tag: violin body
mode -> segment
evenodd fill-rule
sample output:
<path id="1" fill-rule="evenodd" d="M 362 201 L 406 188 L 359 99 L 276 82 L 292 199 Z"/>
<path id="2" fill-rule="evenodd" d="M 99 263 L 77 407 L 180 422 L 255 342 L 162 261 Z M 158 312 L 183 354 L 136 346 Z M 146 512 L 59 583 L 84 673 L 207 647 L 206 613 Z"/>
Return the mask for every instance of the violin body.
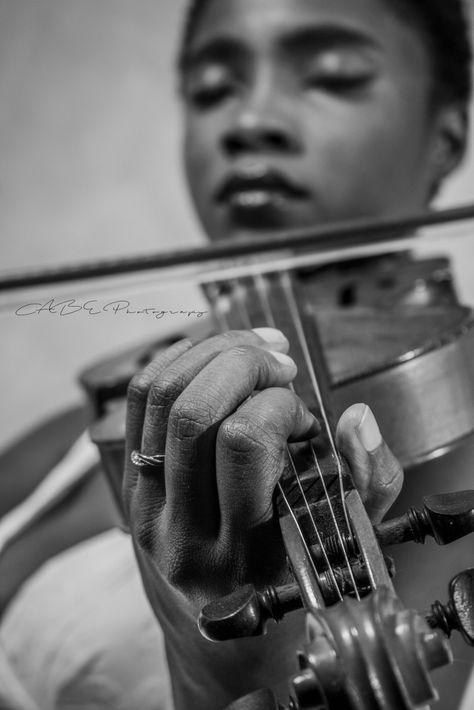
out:
<path id="1" fill-rule="evenodd" d="M 414 261 L 405 253 L 306 271 L 300 274 L 306 311 L 317 323 L 329 373 L 334 411 L 336 417 L 350 404 L 361 401 L 367 403 L 375 413 L 385 439 L 405 468 L 423 462 L 460 444 L 474 432 L 474 323 L 470 309 L 458 304 L 447 260 L 443 258 Z M 104 456 L 108 448 L 116 450 L 124 436 L 123 418 L 117 412 L 108 419 L 103 415 L 119 406 L 131 378 L 150 361 L 155 353 L 185 336 L 207 337 L 215 331 L 215 324 L 202 322 L 170 339 L 147 343 L 94 366 L 82 373 L 80 380 L 87 394 L 97 421 L 93 428 L 93 435 Z M 235 312 L 232 317 L 232 327 L 245 329 L 249 325 Z"/>

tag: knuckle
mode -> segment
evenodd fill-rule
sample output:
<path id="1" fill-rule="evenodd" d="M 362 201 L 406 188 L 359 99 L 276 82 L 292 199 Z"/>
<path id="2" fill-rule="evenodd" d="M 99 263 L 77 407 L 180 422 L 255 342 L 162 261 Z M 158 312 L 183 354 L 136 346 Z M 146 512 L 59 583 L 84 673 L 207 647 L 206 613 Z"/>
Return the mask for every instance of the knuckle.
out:
<path id="1" fill-rule="evenodd" d="M 197 578 L 202 572 L 202 557 L 200 551 L 195 544 L 183 544 L 175 540 L 174 543 L 169 545 L 161 557 L 160 564 L 161 572 L 170 585 L 182 592 L 186 593 L 191 590 L 195 583 Z"/>
<path id="2" fill-rule="evenodd" d="M 186 338 L 176 342 L 166 349 L 160 351 L 156 357 L 142 370 L 132 377 L 128 387 L 128 391 L 131 395 L 135 394 L 141 397 L 146 397 L 151 386 L 161 375 L 173 361 L 192 347 L 195 342 L 190 338 Z"/>
<path id="3" fill-rule="evenodd" d="M 171 558 L 168 557 L 164 565 L 163 574 L 171 586 L 181 591 L 185 591 L 189 584 L 189 579 L 190 571 L 182 563 L 178 556 Z"/>
<path id="4" fill-rule="evenodd" d="M 141 516 L 134 523 L 132 530 L 133 537 L 136 545 L 142 553 L 152 560 L 154 565 L 162 577 L 168 581 L 171 585 L 179 589 L 185 588 L 184 587 L 189 575 L 187 571 L 183 556 L 180 551 L 179 545 L 177 546 L 166 532 L 161 529 L 150 517 Z"/>
<path id="5" fill-rule="evenodd" d="M 267 353 L 262 349 L 250 344 L 239 344 L 232 347 L 227 351 L 227 355 L 237 360 L 245 360 L 247 365 L 254 368 L 255 370 L 259 367 L 268 367 Z"/>
<path id="6" fill-rule="evenodd" d="M 190 337 L 185 337 L 173 344 L 174 345 L 167 350 L 169 351 L 179 349 L 179 351 L 185 351 L 189 349 L 202 340 L 202 338 L 194 337 L 196 338 Z"/>
<path id="7" fill-rule="evenodd" d="M 240 344 L 232 347 L 225 352 L 224 357 L 229 367 L 242 374 L 245 373 L 245 377 L 250 382 L 256 384 L 259 380 L 263 382 L 269 380 L 272 368 L 276 366 L 276 361 L 265 351 L 253 345 Z"/>
<path id="8" fill-rule="evenodd" d="M 129 399 L 146 399 L 148 394 L 149 384 L 150 384 L 148 379 L 143 371 L 141 371 L 133 376 L 129 383 L 127 390 L 127 395 Z"/>
<path id="9" fill-rule="evenodd" d="M 208 405 L 201 400 L 181 401 L 178 399 L 171 408 L 169 420 L 169 426 L 174 435 L 179 439 L 186 439 L 195 438 L 202 434 L 211 425 L 211 417 Z"/>
<path id="10" fill-rule="evenodd" d="M 258 349 L 250 345 L 244 344 L 236 344 L 231 347 L 227 352 L 228 355 L 236 358 L 245 357 L 247 358 L 253 352 Z"/>
<path id="11" fill-rule="evenodd" d="M 247 332 L 243 330 L 232 329 L 221 333 L 218 337 L 224 344 L 228 342 L 232 343 L 243 336 Z"/>
<path id="12" fill-rule="evenodd" d="M 250 454 L 256 450 L 262 448 L 266 439 L 266 435 L 262 427 L 247 417 L 236 415 L 223 422 L 218 433 L 218 443 L 223 447 L 242 454 Z"/>
<path id="13" fill-rule="evenodd" d="M 148 403 L 154 407 L 165 407 L 171 405 L 179 395 L 181 391 L 181 384 L 179 376 L 165 373 L 154 382 L 150 388 L 148 396 Z"/>

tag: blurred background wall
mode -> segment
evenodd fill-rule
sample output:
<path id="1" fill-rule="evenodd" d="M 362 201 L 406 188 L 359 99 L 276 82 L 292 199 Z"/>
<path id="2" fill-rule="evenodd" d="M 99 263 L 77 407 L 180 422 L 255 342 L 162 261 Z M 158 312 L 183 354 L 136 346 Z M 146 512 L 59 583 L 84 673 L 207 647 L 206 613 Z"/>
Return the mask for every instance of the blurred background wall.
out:
<path id="1" fill-rule="evenodd" d="M 185 0 L 0 0 L 0 224 L 2 269 L 140 253 L 201 243 L 203 238 L 194 222 L 181 178 L 179 150 L 180 119 L 173 70 L 179 27 Z M 0 317 L 2 359 L 1 364 L 2 419 L 0 448 L 42 417 L 82 398 L 74 379 L 77 371 L 98 357 L 186 325 L 177 315 L 158 321 L 144 317 L 78 314 L 66 319 L 45 314 L 20 319 L 10 311 Z M 156 295 L 141 295 L 143 305 L 171 309 L 205 308 L 195 290 L 179 286 Z M 472 151 L 462 171 L 453 179 L 439 202 L 445 206 L 473 199 L 474 161 Z M 473 273 L 474 239 L 461 243 L 454 257 L 466 299 L 474 301 Z"/>

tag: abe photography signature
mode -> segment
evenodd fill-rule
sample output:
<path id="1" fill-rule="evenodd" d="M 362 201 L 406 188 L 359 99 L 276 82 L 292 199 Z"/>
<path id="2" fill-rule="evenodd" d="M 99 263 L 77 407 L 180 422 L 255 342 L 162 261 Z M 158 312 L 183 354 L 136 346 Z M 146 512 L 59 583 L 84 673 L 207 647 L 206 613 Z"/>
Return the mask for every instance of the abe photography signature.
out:
<path id="1" fill-rule="evenodd" d="M 207 315 L 208 311 L 179 309 L 161 309 L 157 307 L 134 308 L 129 300 L 116 300 L 103 304 L 97 299 L 91 299 L 82 302 L 73 298 L 59 301 L 52 298 L 43 303 L 35 302 L 24 304 L 15 310 L 15 315 L 20 317 L 33 316 L 38 316 L 43 313 L 63 317 L 71 316 L 80 313 L 85 313 L 91 316 L 97 316 L 104 314 L 116 316 L 120 314 L 152 317 L 158 320 L 167 317 L 177 316 L 191 318 L 200 318 Z"/>

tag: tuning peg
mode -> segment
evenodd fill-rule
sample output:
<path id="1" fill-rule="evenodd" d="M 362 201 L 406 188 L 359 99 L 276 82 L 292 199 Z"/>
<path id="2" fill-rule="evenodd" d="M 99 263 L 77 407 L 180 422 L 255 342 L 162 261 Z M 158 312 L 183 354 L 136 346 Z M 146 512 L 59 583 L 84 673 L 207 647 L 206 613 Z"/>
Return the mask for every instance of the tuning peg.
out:
<path id="1" fill-rule="evenodd" d="M 262 591 L 257 591 L 254 586 L 249 584 L 222 598 L 207 604 L 200 613 L 198 620 L 198 625 L 202 635 L 212 641 L 220 641 L 238 638 L 262 635 L 266 632 L 267 622 L 271 619 L 278 621 L 287 613 L 303 607 L 298 585 L 294 584 L 283 586 L 279 588 L 268 586 Z"/>
<path id="2" fill-rule="evenodd" d="M 439 545 L 444 545 L 463 537 L 474 531 L 474 491 L 468 490 L 445 494 L 434 495 L 423 498 L 424 505 L 422 509 L 412 508 L 403 515 L 374 526 L 374 531 L 381 547 L 411 541 L 423 544 L 427 535 L 433 537 Z M 357 541 L 352 534 L 331 535 L 324 540 L 324 549 L 319 545 L 312 545 L 311 550 L 312 557 L 318 565 L 327 566 L 328 561 L 332 566 L 342 564 L 346 558 L 353 559 L 360 554 Z"/>
<path id="3" fill-rule="evenodd" d="M 281 620 L 285 614 L 300 608 L 303 604 L 298 585 L 292 584 L 280 587 L 266 586 L 263 591 L 257 591 L 254 586 L 249 584 L 222 598 L 210 603 L 203 608 L 198 619 L 198 625 L 202 635 L 212 641 L 218 641 L 262 635 L 266 633 L 267 622 L 271 619 L 277 622 Z M 351 572 L 344 568 L 335 568 L 318 575 L 318 583 L 326 605 L 330 606 L 339 601 L 341 597 L 354 592 L 354 581 L 360 595 L 364 596 L 371 588 L 367 568 L 360 561 L 352 566 Z M 390 577 L 394 576 L 394 564 L 390 557 L 385 558 Z"/>
<path id="4" fill-rule="evenodd" d="M 426 617 L 429 625 L 434 628 L 439 628 L 449 637 L 453 630 L 458 630 L 468 645 L 474 646 L 474 567 L 459 574 L 452 579 L 449 586 L 450 601 L 445 605 L 437 601 L 431 606 L 431 611 Z"/>
<path id="5" fill-rule="evenodd" d="M 469 490 L 445 494 L 434 495 L 423 498 L 424 505 L 421 511 L 413 507 L 404 515 L 382 523 L 374 527 L 379 542 L 382 546 L 411 541 L 423 544 L 427 535 L 433 537 L 439 545 L 444 545 L 452 542 L 474 531 L 474 491 Z"/>

